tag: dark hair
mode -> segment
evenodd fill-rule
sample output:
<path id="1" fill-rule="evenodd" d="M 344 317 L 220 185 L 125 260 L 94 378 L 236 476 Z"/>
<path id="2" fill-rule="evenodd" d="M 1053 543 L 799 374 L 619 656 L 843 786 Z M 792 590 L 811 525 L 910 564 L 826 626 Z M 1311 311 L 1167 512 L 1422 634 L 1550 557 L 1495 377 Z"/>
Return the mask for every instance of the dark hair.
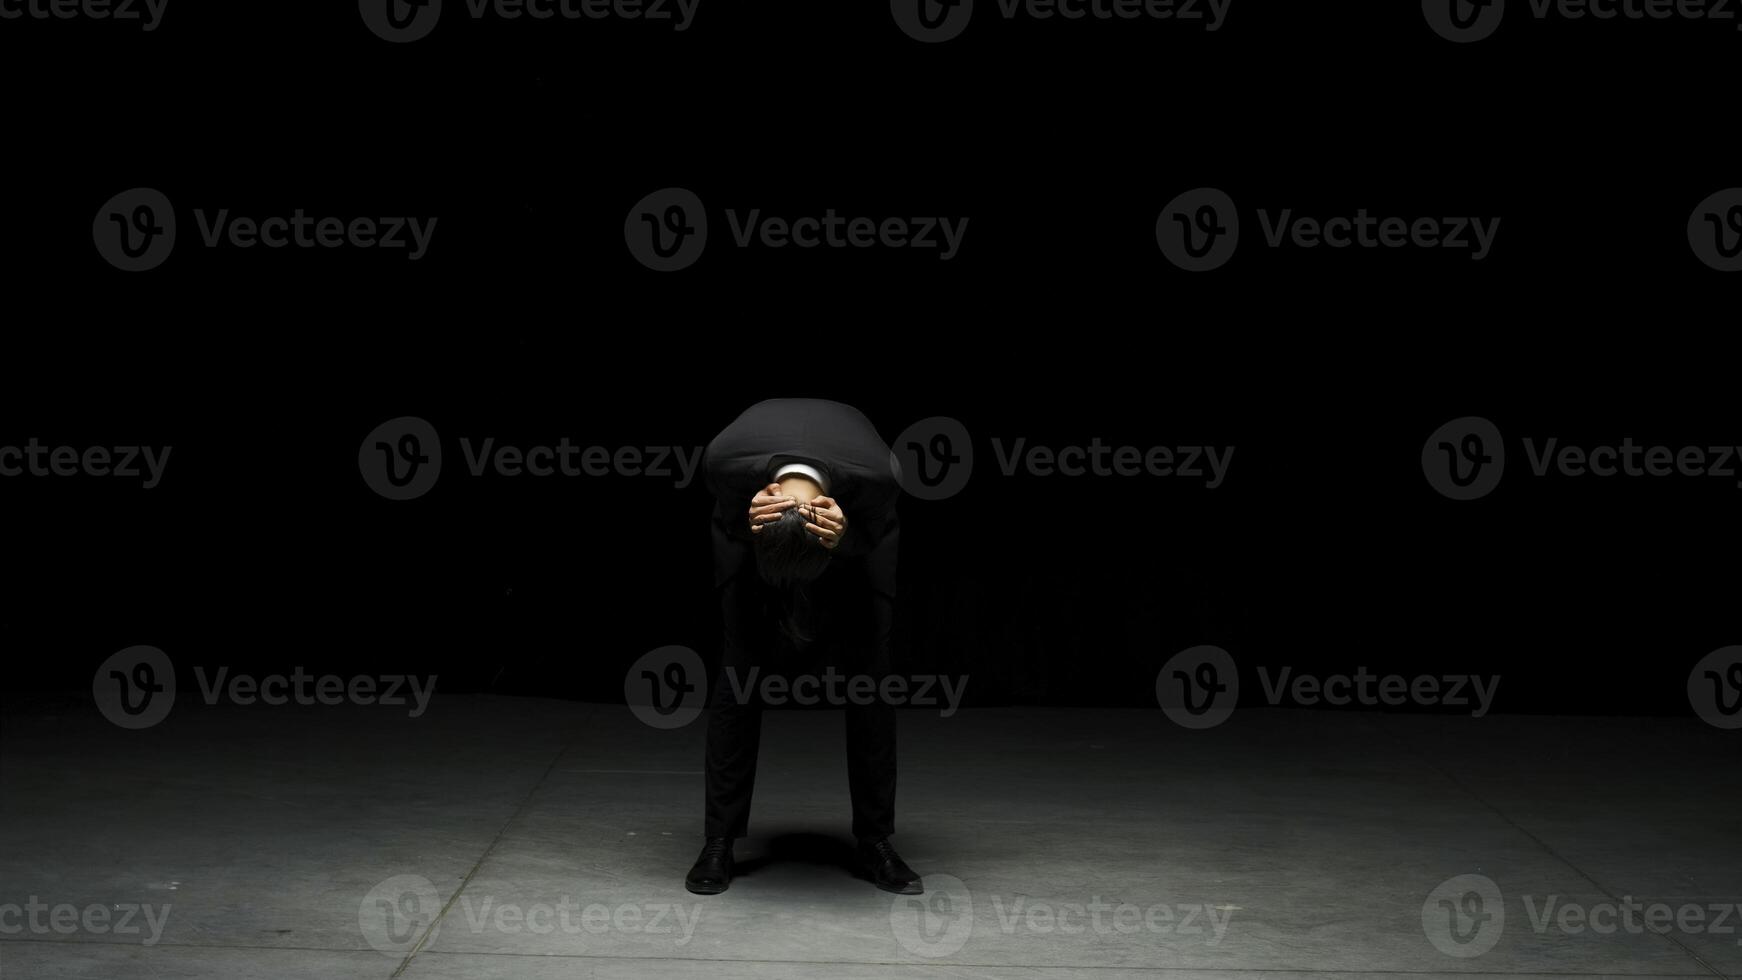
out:
<path id="1" fill-rule="evenodd" d="M 805 644 L 813 638 L 809 622 L 810 605 L 807 587 L 827 569 L 831 556 L 818 537 L 804 527 L 807 521 L 796 505 L 784 511 L 776 521 L 767 522 L 755 536 L 755 555 L 759 575 L 775 592 L 779 600 L 778 624 L 782 632 L 796 644 Z"/>
<path id="2" fill-rule="evenodd" d="M 798 505 L 781 512 L 779 519 L 765 524 L 755 536 L 755 552 L 758 571 L 769 585 L 783 592 L 799 589 L 819 577 L 829 564 L 830 554 L 815 534 L 806 529 L 807 519 L 801 514 Z"/>

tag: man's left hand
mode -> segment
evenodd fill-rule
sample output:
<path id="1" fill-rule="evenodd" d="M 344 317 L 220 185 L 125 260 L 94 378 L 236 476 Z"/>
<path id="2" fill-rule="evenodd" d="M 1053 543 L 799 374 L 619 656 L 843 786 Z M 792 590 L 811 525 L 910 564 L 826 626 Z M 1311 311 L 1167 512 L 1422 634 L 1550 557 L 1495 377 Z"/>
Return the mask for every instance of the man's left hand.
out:
<path id="1" fill-rule="evenodd" d="M 825 495 L 815 497 L 806 505 L 801 505 L 799 509 L 802 516 L 807 520 L 806 529 L 817 536 L 826 549 L 833 550 L 838 546 L 847 529 L 847 520 L 843 510 L 834 498 Z"/>

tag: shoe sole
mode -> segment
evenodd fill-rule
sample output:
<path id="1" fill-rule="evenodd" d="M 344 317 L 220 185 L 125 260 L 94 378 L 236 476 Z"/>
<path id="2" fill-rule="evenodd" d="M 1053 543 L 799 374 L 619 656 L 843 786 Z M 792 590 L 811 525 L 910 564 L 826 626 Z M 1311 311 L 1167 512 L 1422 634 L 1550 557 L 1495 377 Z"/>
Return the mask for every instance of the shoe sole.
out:
<path id="1" fill-rule="evenodd" d="M 881 882 L 871 879 L 873 884 L 878 888 L 887 892 L 906 895 L 924 894 L 923 884 L 915 882 L 902 885 Z"/>
<path id="2" fill-rule="evenodd" d="M 729 884 L 716 886 L 700 886 L 687 882 L 685 884 L 686 890 L 692 893 L 700 895 L 712 895 L 722 893 L 728 889 Z"/>

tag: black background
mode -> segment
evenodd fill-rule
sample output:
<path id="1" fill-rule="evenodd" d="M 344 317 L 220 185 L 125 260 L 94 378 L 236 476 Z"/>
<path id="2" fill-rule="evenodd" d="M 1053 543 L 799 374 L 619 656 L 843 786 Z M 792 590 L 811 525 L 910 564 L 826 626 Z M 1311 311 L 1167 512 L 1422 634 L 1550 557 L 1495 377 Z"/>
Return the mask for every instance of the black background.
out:
<path id="1" fill-rule="evenodd" d="M 1736 480 L 1532 478 L 1519 442 L 1741 444 L 1730 351 L 1737 280 L 1699 264 L 1684 237 L 1689 211 L 1713 191 L 1742 184 L 1729 143 L 1739 35 L 1731 23 L 1534 21 L 1519 2 L 1492 39 L 1456 46 L 1429 31 L 1416 4 L 1235 4 L 1217 33 L 1176 22 L 1004 22 L 987 1 L 961 38 L 926 46 L 898 32 L 884 3 L 702 5 L 687 32 L 635 21 L 471 21 L 454 2 L 428 39 L 394 46 L 366 31 L 354 6 L 171 3 L 158 31 L 83 21 L 0 21 L 10 208 L 1 234 L 8 308 L 0 444 L 174 445 L 164 485 L 86 478 L 0 479 L 7 586 L 0 604 L 8 687 L 86 689 L 95 664 L 124 645 L 161 646 L 181 668 L 439 673 L 441 688 L 617 700 L 628 663 L 668 642 L 715 652 L 703 489 L 650 478 L 515 480 L 465 477 L 456 441 L 698 446 L 760 397 L 813 394 L 859 405 L 888 438 L 929 415 L 959 418 L 975 437 L 974 481 L 950 501 L 905 503 L 900 669 L 967 674 L 969 704 L 1152 705 L 1160 663 L 1196 642 L 1224 645 L 1245 668 L 1502 675 L 1497 711 L 1687 714 L 1687 668 L 1710 650 L 1736 641 Z M 1495 253 L 1262 248 L 1255 209 L 1503 218 Z M 193 208 L 246 214 L 438 215 L 431 254 L 198 248 Z M 962 253 L 730 248 L 724 209 L 971 218 Z M 991 441 L 1236 446 L 1229 483 L 1213 492 L 1183 480 L 1002 477 Z M 1201 185 L 1223 188 L 1242 206 L 1247 238 L 1227 268 L 1194 276 L 1171 267 L 1155 247 L 1155 216 L 1174 195 Z M 686 186 L 709 205 L 715 238 L 694 267 L 664 276 L 641 268 L 623 247 L 623 216 L 645 193 Z M 115 192 L 154 186 L 177 204 L 182 243 L 160 269 L 127 275 L 105 265 L 91 244 L 91 217 Z M 403 414 L 427 418 L 443 436 L 450 471 L 426 498 L 384 501 L 359 478 L 356 447 L 378 423 Z M 1461 504 L 1434 493 L 1419 466 L 1428 433 L 1464 414 L 1491 418 L 1508 437 L 1509 474 L 1491 497 Z"/>

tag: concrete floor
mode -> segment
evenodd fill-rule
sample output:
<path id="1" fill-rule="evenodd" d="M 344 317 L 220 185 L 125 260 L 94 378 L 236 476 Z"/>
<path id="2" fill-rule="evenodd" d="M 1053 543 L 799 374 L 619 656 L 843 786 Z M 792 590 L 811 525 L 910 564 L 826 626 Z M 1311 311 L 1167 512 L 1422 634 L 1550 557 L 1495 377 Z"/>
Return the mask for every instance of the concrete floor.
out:
<path id="1" fill-rule="evenodd" d="M 768 716 L 751 838 L 739 844 L 740 876 L 724 896 L 694 897 L 680 883 L 699 846 L 702 725 L 657 732 L 620 707 L 510 698 L 439 696 L 420 719 L 385 707 L 186 707 L 145 731 L 123 731 L 75 699 L 11 702 L 0 752 L 0 978 L 414 979 L 731 978 L 1073 977 L 1574 976 L 1742 976 L 1742 920 L 1714 921 L 1742 901 L 1742 741 L 1692 719 L 1455 718 L 1251 709 L 1206 732 L 1176 728 L 1158 711 L 1009 710 L 902 714 L 898 847 L 929 886 L 918 900 L 879 892 L 840 866 L 848 819 L 840 715 L 783 711 Z M 1571 918 L 1618 905 L 1625 896 L 1642 906 L 1698 907 L 1712 925 L 1598 933 Z M 1482 905 L 1474 877 L 1499 890 Z"/>

